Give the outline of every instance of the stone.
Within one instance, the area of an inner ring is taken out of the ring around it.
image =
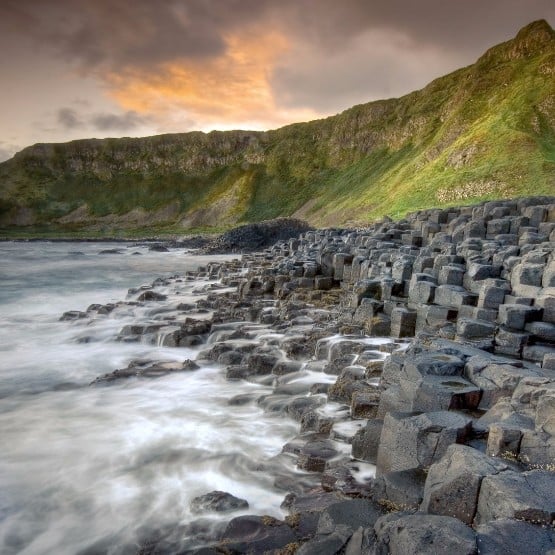
[[[503,303],[506,295],[507,291],[504,287],[500,287],[492,284],[485,284],[480,288],[479,295],[477,305],[480,308],[485,308],[498,309],[499,305]]]
[[[139,301],[162,301],[167,299],[167,296],[156,292],[154,291],[148,290],[139,295],[140,296],[136,299]]]
[[[328,290],[332,289],[333,285],[333,278],[331,277],[320,276],[316,276],[314,282],[314,288],[317,290]]]
[[[500,554],[507,555],[544,555],[555,551],[555,530],[534,525],[524,521],[509,519],[501,519],[481,525],[476,528],[477,538],[476,537],[478,552],[482,555],[496,555]]]
[[[406,380],[402,377],[400,381],[400,395],[408,403],[408,410],[425,412],[447,410],[475,410],[479,406],[482,394],[480,389],[462,377],[456,376],[447,377],[428,375],[417,381]]]
[[[438,274],[438,283],[441,285],[449,285],[462,286],[465,272],[464,268],[461,266],[447,265],[440,268]]]
[[[427,304],[433,302],[434,298],[435,289],[437,288],[436,284],[429,281],[419,281],[415,280],[414,283],[411,279],[411,284],[409,290],[409,298],[411,302],[419,304]],[[414,279],[414,276],[419,274],[412,275]]]
[[[555,461],[555,437],[543,432],[538,432],[533,430],[523,429],[522,438],[520,444],[519,459],[533,467],[553,469],[553,461]]]
[[[306,470],[310,472],[321,472],[325,469],[327,461],[335,457],[338,453],[335,449],[332,442],[328,440],[314,440],[308,442],[303,446],[300,449],[297,460],[297,465],[299,469]]]
[[[374,388],[366,388],[361,391],[355,391],[352,396],[351,403],[351,418],[356,419],[360,419],[375,418],[377,414],[380,398],[380,392]]]
[[[375,419],[370,419],[367,423],[365,427],[358,431],[356,433],[352,440],[352,456],[353,458],[375,463],[377,459],[378,448],[382,429],[383,427],[383,420]]]
[[[306,542],[296,551],[296,555],[334,555],[341,552],[342,549],[349,539],[350,535],[348,531],[340,528],[328,535],[318,535]]]
[[[494,267],[490,265],[477,263],[470,263],[463,279],[463,286],[470,291],[477,294],[483,287],[483,281],[495,276],[496,273]]]
[[[532,335],[534,340],[549,343],[555,343],[555,324],[552,323],[535,321],[525,325],[525,330]]]
[[[401,307],[393,309],[391,313],[391,335],[396,338],[413,337],[415,332],[417,313]]]
[[[536,290],[533,288],[541,287],[543,274],[545,266],[542,264],[533,264],[525,262],[521,262],[512,269],[511,276],[511,286],[514,292],[518,295],[527,296],[527,293]]]
[[[471,340],[480,339],[493,338],[495,332],[496,326],[490,322],[482,320],[463,318],[459,318],[457,321],[457,334],[458,338]]]
[[[541,319],[541,310],[536,307],[527,306],[519,304],[504,304],[499,306],[499,323],[515,330],[523,330],[526,323],[536,320]]]
[[[371,501],[364,499],[353,499],[338,502],[330,505],[323,510],[319,519],[317,531],[318,534],[330,534],[334,532],[338,526],[344,526],[348,528],[351,534],[359,527],[368,528],[374,525],[382,513]]]
[[[489,431],[487,441],[486,454],[493,457],[506,456],[517,458],[519,453],[522,436],[522,430],[518,428],[502,424],[493,424],[489,426]]]
[[[228,523],[226,528],[222,535],[221,541],[229,551],[243,553],[262,553],[283,548],[287,545],[295,542],[297,537],[291,527],[284,522],[269,516],[259,516],[247,515],[234,518]]]
[[[522,520],[536,524],[552,526],[555,515],[555,498],[552,494],[555,490],[555,473],[543,470],[534,470],[526,472],[505,471],[496,475],[487,476],[483,479],[479,495],[476,519],[476,524],[484,524],[493,520],[508,518]]]
[[[434,300],[435,304],[448,307],[459,307],[463,305],[468,305],[475,306],[477,302],[478,297],[476,294],[468,292],[464,287],[453,285],[441,285],[436,288]]]
[[[476,512],[478,495],[483,477],[505,471],[508,467],[500,461],[493,459],[470,447],[463,445],[454,444],[448,447],[444,456],[441,460],[431,466],[428,472],[425,484],[421,510],[427,513],[452,516],[469,525],[472,524]]]
[[[461,358],[457,356],[440,352],[425,352],[404,360],[404,364],[398,371],[397,384],[401,378],[412,380],[418,380],[424,376],[459,376],[462,374],[465,364]]]
[[[514,331],[503,326],[499,326],[496,332],[494,342],[496,353],[512,356],[519,358],[521,357],[523,348],[527,344],[529,337],[529,333]]]
[[[468,365],[465,370],[465,374],[470,381],[482,390],[482,398],[480,404],[480,408],[487,409],[493,406],[497,401],[503,397],[510,397],[513,393],[521,380],[525,378],[538,376],[537,372],[526,368],[521,368],[511,364],[489,364],[486,362],[484,366],[478,366],[473,368]]]
[[[277,354],[264,352],[253,352],[248,357],[247,366],[252,374],[263,375],[271,374],[274,367],[281,357]]]
[[[417,509],[422,501],[426,478],[426,474],[420,469],[411,469],[407,470],[385,473],[375,480],[374,487],[374,497],[380,503],[386,506],[394,506],[402,510],[413,509]]]
[[[538,400],[537,402],[535,418],[535,423],[536,431],[543,432],[552,436],[555,436],[555,388],[545,392]]]
[[[300,396],[302,397],[297,397],[287,402],[287,413],[295,420],[301,422],[304,414],[310,411],[312,411],[325,404],[325,399],[321,396]]]
[[[458,414],[442,411],[415,415],[400,413],[389,413],[385,415],[378,451],[377,462],[377,476],[388,472],[418,468],[423,470],[440,459],[452,443],[462,442],[469,434],[471,427],[471,419]]]
[[[440,554],[461,555],[476,555],[476,539],[474,531],[459,520],[448,516],[430,515],[420,513],[410,514],[401,512],[387,515],[378,519],[374,527],[376,536],[376,555],[398,554],[407,555],[436,555]]]
[[[249,508],[249,504],[246,500],[238,498],[229,493],[218,490],[193,498],[190,504],[190,508],[193,513],[210,512],[227,512]]]

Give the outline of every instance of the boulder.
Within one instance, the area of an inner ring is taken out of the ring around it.
[[[478,500],[478,505],[475,519],[477,524],[483,524],[493,520],[508,518],[527,521],[536,524],[552,526],[555,515],[555,498],[552,494],[555,490],[555,473],[543,470],[533,470],[526,472],[505,471],[495,475],[487,476],[483,478]]]
[[[353,458],[375,463],[377,459],[378,448],[383,424],[383,420],[374,419],[370,419],[367,423],[365,427],[358,431],[352,439],[352,454]]]
[[[507,555],[543,555],[555,552],[555,533],[553,529],[537,526],[524,521],[508,519],[501,519],[476,527],[478,552],[482,555],[496,555],[500,554]]]
[[[243,553],[262,554],[269,551],[283,548],[287,545],[295,542],[297,537],[292,528],[284,522],[269,516],[256,516],[248,515],[234,518],[228,524],[222,536],[221,541],[228,551]]]
[[[318,522],[317,534],[332,534],[337,527],[342,526],[349,528],[351,534],[359,527],[367,528],[373,526],[382,513],[371,501],[364,499],[352,499],[338,502],[328,506],[322,512]]]
[[[452,517],[422,514],[408,514],[400,512],[387,515],[378,519],[374,527],[376,536],[376,555],[400,554],[405,555],[436,555],[445,553],[451,555],[476,555],[476,538],[473,530],[460,521]]]
[[[497,474],[508,469],[507,465],[465,445],[454,444],[448,447],[444,456],[441,460],[431,466],[426,479],[421,510],[428,513],[452,516],[457,518],[468,525],[472,524],[476,512],[478,496],[482,480],[485,476]]]
[[[249,505],[247,501],[236,497],[229,493],[216,490],[200,496],[193,498],[190,504],[190,508],[193,513],[212,512],[227,512],[244,509],[248,509]]]
[[[388,413],[385,417],[379,445],[377,460],[377,476],[387,472],[419,468],[426,469],[443,456],[450,444],[463,442],[469,434],[471,427],[471,419],[458,414],[442,411],[416,415],[401,413]]]

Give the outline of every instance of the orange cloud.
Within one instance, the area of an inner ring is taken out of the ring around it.
[[[129,67],[123,74],[110,74],[105,77],[109,88],[109,94],[119,103],[122,108],[151,116],[160,121],[193,121],[199,129],[260,128],[271,128],[295,121],[313,119],[321,115],[311,109],[286,109],[277,107],[270,85],[270,74],[275,64],[288,49],[288,40],[278,32],[266,32],[226,36],[226,51],[219,57],[202,61],[186,59],[163,64],[155,71]]]

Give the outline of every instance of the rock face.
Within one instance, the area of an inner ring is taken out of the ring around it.
[[[246,380],[266,387],[264,394],[230,398],[230,408],[251,402],[269,413],[290,418],[298,424],[299,432],[268,465],[269,473],[277,459],[286,461],[297,473],[275,475],[275,486],[287,494],[282,506],[289,514],[284,521],[262,516],[242,516],[232,520],[223,533],[206,541],[215,549],[237,552],[362,553],[482,553],[519,552],[542,553],[553,544],[555,432],[554,316],[555,197],[539,197],[485,202],[478,206],[419,211],[398,222],[385,220],[363,229],[307,230],[298,237],[280,241],[261,252],[245,254],[240,261],[208,265],[193,276],[208,280],[206,296],[192,307],[177,301],[169,318],[124,326],[117,337],[122,341],[152,341],[157,344],[179,347],[192,340],[203,346],[196,360],[219,366],[228,380]],[[118,377],[158,375],[162,372],[193,369],[191,362],[162,365],[153,361],[135,361],[129,368],[99,379],[107,383]],[[86,311],[70,311],[63,317],[67,325],[85,327],[90,317],[112,317],[122,307],[93,305]],[[161,308],[159,303],[171,303],[171,286],[179,285],[180,277],[130,291],[131,299],[163,286],[169,299],[139,301]],[[375,477],[367,477],[367,463],[375,465]]]

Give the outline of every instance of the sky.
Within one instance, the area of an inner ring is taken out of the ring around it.
[[[426,85],[431,80],[475,61],[487,48],[513,37],[526,23],[543,18],[555,27],[555,1],[547,0],[0,0],[0,162],[24,147],[39,142],[58,142],[91,137],[141,136],[196,130],[267,129],[335,114],[355,104],[402,95]]]

